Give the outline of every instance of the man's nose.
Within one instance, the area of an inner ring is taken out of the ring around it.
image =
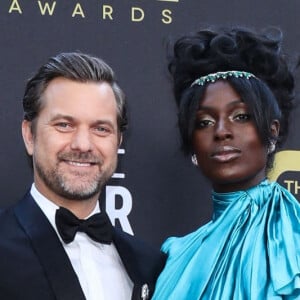
[[[92,144],[93,146],[91,134],[88,129],[82,128],[78,128],[74,133],[72,137],[71,145],[71,149],[74,150],[76,150],[82,152],[87,152],[92,150]]]

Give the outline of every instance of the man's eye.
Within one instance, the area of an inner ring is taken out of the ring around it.
[[[63,131],[71,130],[72,129],[72,125],[70,123],[64,122],[59,122],[54,125],[58,130]]]
[[[96,130],[101,131],[108,131],[108,129],[102,126],[96,128],[98,129]]]
[[[70,124],[66,123],[60,122],[62,123],[58,123],[57,126],[60,127],[61,127],[65,128],[69,126],[69,125]]]
[[[110,128],[109,128],[105,126],[99,126],[95,128],[95,129],[97,133],[97,134],[102,135],[107,135],[111,132]]]

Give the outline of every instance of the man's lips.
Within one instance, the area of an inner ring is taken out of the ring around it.
[[[62,162],[70,166],[77,167],[91,167],[101,165],[101,163],[97,160],[77,159],[61,159],[61,163]]]
[[[99,157],[90,153],[74,153],[62,152],[64,153],[59,153],[58,158],[59,162],[63,163],[71,167],[76,168],[91,168],[96,166],[101,167],[103,163],[102,159]]]
[[[237,148],[230,146],[221,146],[223,147],[218,147],[218,148],[214,150],[211,156],[212,159],[217,161],[220,162],[228,162],[233,160],[241,156],[241,150]]]
[[[89,167],[94,165],[97,163],[91,162],[86,162],[70,161],[66,161],[64,162],[72,166],[81,167]]]

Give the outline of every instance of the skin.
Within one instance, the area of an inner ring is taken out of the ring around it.
[[[234,89],[226,81],[220,80],[216,82],[208,85],[203,99],[200,104],[196,117],[195,129],[193,133],[192,142],[193,149],[198,161],[198,165],[202,172],[212,183],[213,189],[218,192],[228,192],[247,189],[260,183],[266,176],[267,149],[260,139],[254,122],[249,113],[246,105]],[[273,135],[277,137],[279,130],[279,122],[274,120],[270,129]]]
[[[97,203],[102,187],[111,176],[115,170],[117,162],[117,152],[121,139],[117,124],[117,107],[114,94],[109,84],[104,82],[96,83],[92,82],[82,83],[60,77],[51,81],[42,96],[43,104],[36,121],[36,127],[33,135],[31,128],[31,122],[24,120],[22,124],[22,134],[27,151],[33,158],[34,182],[39,192],[58,206],[62,206],[70,210],[79,218],[84,218],[90,214]]]

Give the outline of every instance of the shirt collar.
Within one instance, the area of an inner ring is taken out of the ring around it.
[[[33,183],[31,187],[30,193],[35,201],[47,218],[53,227],[56,231],[57,233],[57,230],[55,222],[55,214],[57,209],[59,209],[59,206],[58,206],[39,192],[34,183]],[[91,213],[87,218],[96,213],[100,212],[100,208],[98,203],[94,209]]]

